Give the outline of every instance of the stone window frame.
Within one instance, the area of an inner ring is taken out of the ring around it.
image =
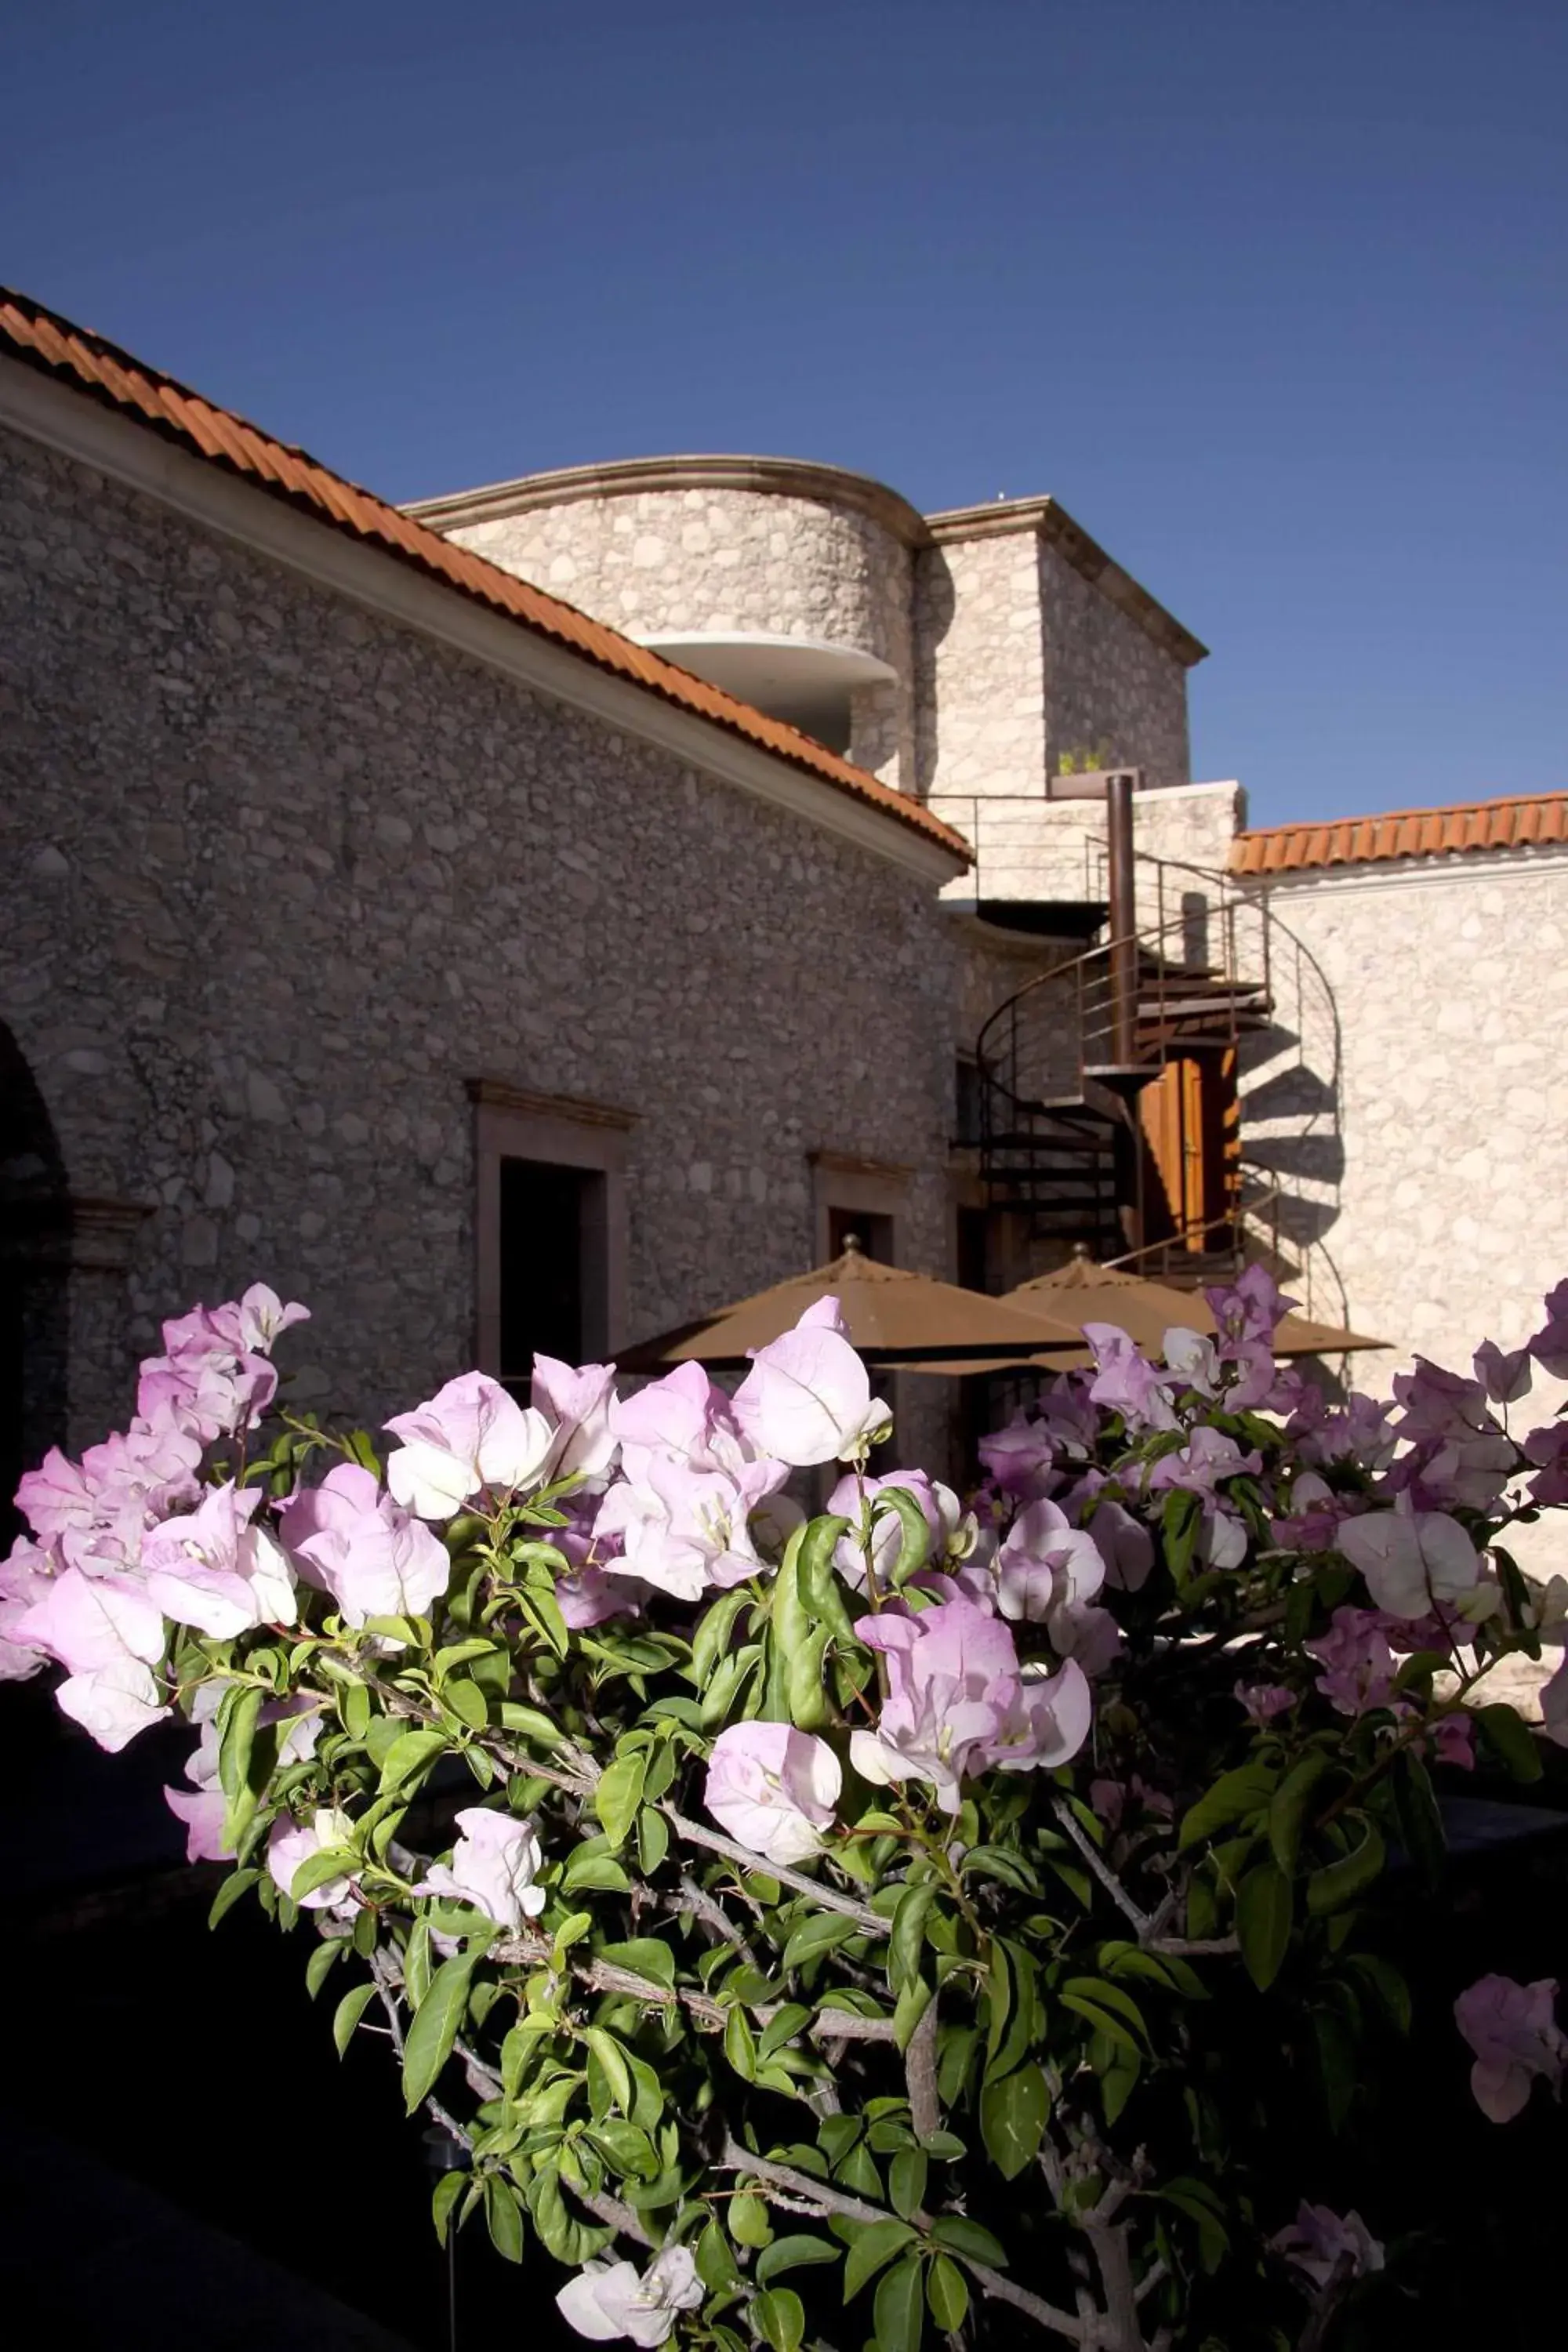
[[[640,1118],[636,1112],[581,1098],[541,1093],[497,1078],[480,1077],[467,1082],[475,1117],[476,1228],[475,1350],[478,1368],[496,1378],[500,1374],[500,1170],[503,1160],[519,1159],[596,1173],[605,1180],[603,1257],[584,1259],[584,1285],[593,1313],[584,1312],[584,1359],[591,1359],[601,1347],[609,1360],[627,1341],[629,1229],[626,1171],[631,1132]]]
[[[917,1171],[910,1166],[820,1148],[806,1154],[812,1173],[814,1264],[827,1264],[830,1254],[830,1215],[833,1211],[886,1217],[891,1222],[892,1240],[891,1264],[900,1264],[910,1184]]]

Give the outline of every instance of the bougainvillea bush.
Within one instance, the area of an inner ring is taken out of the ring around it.
[[[459,2158],[434,2195],[437,2231],[481,2221],[503,2256],[547,2261],[562,2314],[584,2337],[640,2345],[915,2347],[1043,2336],[1111,2352],[1174,2345],[1321,2344],[1355,2326],[1398,2273],[1375,2213],[1339,2212],[1306,2178],[1278,2201],[1294,2117],[1344,2126],[1410,2008],[1386,1931],[1402,1893],[1444,1866],[1434,1778],[1471,1766],[1478,1739],[1521,1778],[1540,1770],[1533,1734],[1481,1681],[1499,1658],[1559,1638],[1565,1592],[1527,1583],[1506,1549],[1510,1526],[1568,1501],[1568,1425],[1510,1430],[1537,1366],[1568,1374],[1568,1284],[1527,1349],[1481,1349],[1467,1376],[1418,1362],[1391,1403],[1328,1399],[1273,1360],[1279,1295],[1256,1268],[1211,1298],[1218,1338],[1172,1331],[1158,1366],[1109,1326],[1089,1328],[1094,1366],[1065,1376],[981,1448],[986,1478],[970,1507],[920,1470],[868,1471],[889,1419],[826,1298],[725,1393],[696,1365],[622,1394],[612,1369],[537,1361],[531,1405],[474,1372],[387,1424],[390,1450],[286,1410],[271,1351],[304,1311],[265,1290],[169,1322],[128,1428],[74,1463],[52,1453],[16,1497],[31,1530],[0,1571],[0,1676],[62,1667],[58,1705],[110,1751],[174,1717],[195,1734],[172,1805],[195,1860],[228,1862],[213,1916],[250,1899],[302,1938],[339,2046],[373,2033]],[[1453,2024],[1454,2089],[1504,2124],[1564,2070],[1553,1985],[1487,1977],[1460,1998]],[[1546,1686],[1546,1730],[1568,1738],[1568,1671]]]

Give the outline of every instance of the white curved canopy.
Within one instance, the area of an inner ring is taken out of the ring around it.
[[[770,714],[797,727],[834,750],[847,750],[849,740],[849,698],[855,688],[898,679],[892,666],[858,647],[826,640],[774,633],[689,631],[639,633],[638,641],[672,662]]]

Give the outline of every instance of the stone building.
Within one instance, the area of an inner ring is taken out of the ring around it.
[[[299,1393],[374,1417],[470,1360],[515,1376],[536,1344],[571,1354],[614,1348],[828,1255],[851,1226],[898,1262],[999,1289],[1079,1242],[1194,1280],[1239,1242],[1273,1256],[1314,1312],[1387,1337],[1377,1380],[1416,1348],[1458,1361],[1480,1328],[1515,1339],[1567,1261],[1556,1050],[1567,796],[1368,825],[1249,832],[1240,786],[1190,778],[1185,677],[1205,649],[1047,498],[923,516],[884,485],[837,468],[756,457],[671,457],[543,474],[395,509],[32,302],[0,296],[0,1428],[30,1453],[54,1433],[87,1440],[122,1412],[132,1362],[172,1308],[263,1275],[315,1308]],[[1108,772],[1133,775],[1127,1029],[1112,1034]],[[907,1442],[941,1447],[940,1391],[906,1381]]]

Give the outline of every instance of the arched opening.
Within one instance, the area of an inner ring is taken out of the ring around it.
[[[68,1270],[70,1211],[64,1165],[52,1121],[29,1066],[9,1030],[0,1024],[0,1554],[22,1528],[12,1500],[21,1472],[66,1438],[68,1398]]]

